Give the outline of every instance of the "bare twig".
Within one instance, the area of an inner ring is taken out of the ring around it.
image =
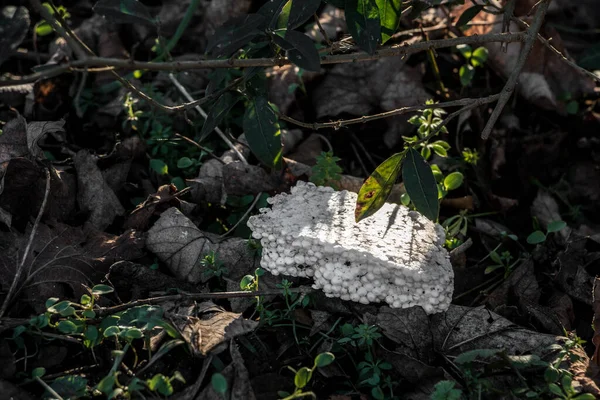
[[[67,43],[73,50],[80,59],[72,63],[64,72],[71,70],[79,63],[84,63],[80,66],[87,67],[88,60],[98,59],[94,53],[70,28],[55,9],[55,14],[50,13],[38,0],[29,0],[32,6],[53,28]],[[230,88],[228,87],[202,99],[193,102],[175,106],[167,106],[157,101],[136,87],[129,81],[118,74],[114,69],[107,69],[118,82],[131,91],[138,97],[144,100],[153,106],[169,113],[187,110],[209,101],[210,101]],[[48,74],[43,73],[38,75],[33,81],[58,75],[63,72],[52,71],[53,68],[48,68]],[[9,86],[16,83],[29,83],[29,79],[25,77],[18,80],[6,81],[0,81],[0,86]],[[231,85],[239,83],[242,78],[232,81]],[[130,62],[127,60],[121,60],[119,61]],[[105,64],[100,67],[108,66]],[[59,68],[64,68],[64,66],[60,66]],[[36,76],[34,74],[29,77]]]
[[[512,94],[518,81],[519,76],[527,60],[542,24],[550,2],[549,0],[541,0],[537,7],[533,22],[526,32],[526,37],[518,59],[512,72],[501,93],[497,103],[481,134],[482,139],[487,139],[490,135],[494,126],[502,111]]]
[[[562,61],[566,63],[573,68],[589,77],[598,82],[600,82],[600,76],[597,75],[586,69],[581,67],[574,62],[569,59],[555,47],[554,47],[550,41],[552,39],[545,39],[542,35],[538,33],[537,38],[540,42],[558,56]],[[526,28],[530,27],[528,23],[518,18],[511,19],[518,24]]]
[[[247,161],[243,155],[220,129],[217,125],[214,130],[219,136],[227,145],[238,157],[244,164],[248,165]],[[181,94],[190,102],[194,102],[194,100],[186,89],[176,78],[171,72],[169,75],[169,77],[172,82],[176,87]],[[196,105],[195,108],[198,113],[206,120],[208,116],[204,110],[198,105]]]
[[[199,144],[195,141],[183,135],[176,133],[175,136],[195,146],[201,150],[205,151],[210,157],[218,161],[222,164],[225,165],[226,163],[220,158],[213,154],[213,151]]]
[[[253,210],[263,193],[264,192],[261,192],[257,193],[253,201],[250,206],[243,215],[235,224],[235,225],[226,232],[218,237],[220,238],[218,239],[222,239],[229,235],[230,233],[234,232],[237,227],[250,213]]]
[[[298,126],[314,130],[329,128],[338,129],[344,126],[369,122],[374,120],[381,119],[413,112],[417,112],[424,109],[433,108],[445,108],[463,106],[461,107],[471,106],[475,107],[493,102],[499,99],[500,95],[496,94],[487,97],[474,99],[470,98],[465,98],[453,101],[424,105],[405,107],[400,108],[381,113],[344,120],[340,120],[329,122],[317,123],[309,123],[303,122],[282,114],[278,114],[280,119]]]
[[[170,301],[195,300],[217,299],[236,298],[241,298],[261,296],[277,295],[282,294],[282,290],[265,290],[263,291],[245,291],[225,292],[203,293],[182,293],[175,295],[168,295],[145,299],[136,300],[116,306],[99,308],[96,311],[97,316],[101,317],[109,314],[113,314],[127,309],[141,305],[158,304]],[[294,293],[308,293],[312,292],[312,289],[300,288],[293,288],[288,290]]]
[[[25,268],[25,264],[30,252],[33,241],[46,206],[50,190],[50,185],[51,177],[48,168],[45,169],[46,177],[46,184],[44,197],[33,226],[21,261],[17,268],[11,285],[0,310],[0,318],[5,315],[15,293],[18,290],[17,287],[21,279],[22,273]]]

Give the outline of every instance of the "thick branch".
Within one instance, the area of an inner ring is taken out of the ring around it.
[[[0,80],[0,86],[8,86],[16,84],[31,83],[43,78],[47,78],[71,71],[77,68],[94,67],[135,70],[162,71],[183,71],[210,68],[237,68],[281,66],[290,64],[289,60],[285,58],[226,59],[162,62],[146,62],[123,59],[96,57],[85,57],[85,58],[44,70],[21,78],[17,80]],[[407,45],[400,44],[379,49],[373,55],[363,52],[359,52],[347,54],[325,55],[321,57],[321,65],[369,61],[380,59],[384,57],[403,56],[427,50],[452,47],[462,44],[474,45],[492,42],[500,42],[507,43],[524,41],[525,35],[524,31],[516,33],[503,33],[471,36],[427,41]],[[65,31],[61,29],[68,36]]]
[[[486,125],[481,134],[482,139],[487,139],[490,135],[494,126],[502,111],[511,96],[518,81],[519,76],[527,60],[542,24],[550,2],[549,0],[542,0],[538,5],[532,24],[526,32],[526,37],[520,55],[512,72],[502,91],[497,104],[488,120]]]

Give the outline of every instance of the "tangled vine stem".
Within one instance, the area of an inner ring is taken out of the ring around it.
[[[263,290],[261,291],[243,291],[225,292],[203,293],[182,293],[174,295],[168,295],[132,301],[120,305],[109,307],[103,307],[95,310],[98,317],[116,313],[127,309],[141,305],[158,304],[170,301],[187,300],[204,300],[217,299],[240,298],[247,298],[261,296],[278,295],[282,295],[282,290]],[[287,290],[291,293],[310,293],[314,290],[310,288],[292,288]]]

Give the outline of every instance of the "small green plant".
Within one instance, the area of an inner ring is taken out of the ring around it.
[[[547,228],[545,233],[539,229],[534,231],[528,236],[526,240],[528,244],[532,244],[533,245],[542,243],[546,241],[549,234],[552,233],[558,232],[562,230],[567,226],[566,222],[562,221],[553,221],[548,224]]]
[[[321,353],[315,357],[313,365],[311,368],[307,367],[302,367],[297,370],[289,366],[287,368],[295,374],[294,379],[295,390],[291,393],[280,391],[278,394],[282,400],[288,400],[308,397],[317,398],[315,394],[311,391],[304,391],[304,389],[310,381],[315,370],[329,365],[335,360],[335,355],[329,352]]]
[[[200,263],[203,269],[202,276],[206,280],[216,277],[222,283],[223,276],[227,274],[228,270],[220,260],[214,251],[212,251],[203,257]]]
[[[437,132],[436,136],[440,133],[448,133],[447,129],[445,126],[438,130],[443,121],[441,117],[447,113],[443,109],[435,108],[429,108],[421,111],[420,115],[417,114],[409,119],[409,123],[418,127],[417,131],[417,135],[410,137],[403,137],[406,144],[410,145],[414,144],[416,149],[420,149],[421,156],[426,160],[430,159],[432,152],[441,157],[447,157],[447,151],[451,147],[445,140],[439,140],[432,142],[422,141],[430,136],[433,132]],[[432,99],[426,101],[427,105],[435,104]]]
[[[477,150],[473,150],[468,148],[465,148],[462,152],[462,157],[464,162],[468,164],[470,164],[474,166],[478,164],[479,158],[479,154]]]
[[[327,152],[322,152],[316,159],[316,163],[312,168],[312,174],[309,180],[319,186],[330,186],[337,190],[341,177],[342,169],[337,164],[341,159],[333,155],[331,151]]]
[[[453,362],[459,374],[462,387],[458,387],[455,381],[442,381],[437,383],[431,396],[431,400],[458,400],[476,398],[500,397],[536,399],[591,400],[596,397],[588,393],[578,393],[573,384],[572,374],[561,366],[567,358],[572,362],[576,361],[580,357],[573,351],[584,342],[575,337],[567,339],[563,345],[552,345],[551,351],[558,352],[552,362],[548,362],[535,355],[508,355],[505,350],[493,349],[476,349],[465,352],[457,356]],[[502,373],[514,374],[515,384],[500,390],[492,381],[494,376]]]
[[[341,346],[342,350],[346,346],[350,346],[361,355],[362,360],[355,365],[357,373],[357,386],[369,388],[371,395],[375,400],[391,399],[395,399],[394,392],[394,388],[398,384],[385,372],[393,369],[390,363],[377,359],[375,349],[379,339],[382,337],[378,327],[374,325],[361,324],[355,327],[350,324],[345,324],[340,327],[342,336],[337,340],[337,344]]]
[[[136,369],[140,362],[136,341],[141,340],[148,346],[151,332],[161,329],[174,339],[165,343],[156,353],[157,356],[163,355],[170,350],[179,339],[179,333],[161,317],[163,312],[160,307],[148,305],[137,306],[103,317],[97,315],[95,305],[99,297],[112,293],[115,289],[106,285],[96,285],[80,298],[79,302],[73,302],[52,297],[46,301],[46,312],[30,319],[28,324],[16,327],[11,338],[18,350],[28,354],[27,347],[33,341],[35,345],[44,340],[51,340],[61,335],[80,342],[84,347],[93,351],[100,346],[107,346],[112,349],[113,364],[110,370],[93,388],[89,388],[87,379],[78,375],[65,375],[48,382],[44,381],[45,370],[39,368],[32,371],[31,379],[39,383],[53,396],[59,398],[80,398],[92,395],[94,391],[102,393],[109,399],[124,398],[131,398],[133,394],[154,393],[164,396],[168,396],[174,393],[172,382],[176,380],[184,382],[183,377],[176,371],[169,377],[162,374],[155,374],[151,379],[145,380],[134,376],[122,375],[119,370],[127,353],[132,353],[132,364],[127,368]],[[153,357],[149,352],[148,357]]]
[[[475,75],[475,68],[483,66],[488,59],[489,51],[484,47],[478,47],[474,51],[470,45],[463,44],[456,47],[465,58],[467,62],[460,67],[459,72],[460,81],[462,86],[469,86],[471,83]]]
[[[499,254],[496,250],[492,250],[489,254],[490,259],[495,263],[486,268],[484,274],[490,274],[499,269],[504,269],[504,279],[508,278],[508,276],[513,272],[514,267],[522,260],[518,259],[512,263],[513,257],[509,251],[504,251]]]

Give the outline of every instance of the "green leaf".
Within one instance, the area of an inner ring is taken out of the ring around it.
[[[284,9],[289,2],[289,0],[269,0],[264,3],[257,12],[257,16],[258,15],[264,18],[264,22],[260,26],[261,29],[266,29],[273,30],[276,26],[280,19],[281,14],[284,13]]]
[[[371,393],[374,399],[379,400],[383,400],[385,397],[385,395],[383,391],[379,386],[376,386],[372,388]]]
[[[317,11],[321,3],[321,0],[290,0],[292,3],[288,21],[287,24],[287,29],[290,30],[295,29],[299,27],[312,17]]]
[[[495,356],[501,351],[497,349],[476,349],[474,350],[466,351],[455,358],[455,363],[459,364],[463,364],[470,363],[477,359],[484,360],[489,359]]]
[[[77,326],[71,321],[67,320],[63,320],[58,323],[57,327],[59,331],[65,334],[72,334],[76,332],[77,330]]]
[[[378,166],[375,170],[365,181],[361,187],[358,196],[355,211],[355,220],[358,222],[372,215],[383,206],[391,191],[395,182],[400,174],[402,162],[405,155],[402,151],[393,155]]]
[[[74,307],[70,306],[60,312],[59,314],[64,317],[66,317],[71,316],[75,314],[75,310]]]
[[[214,391],[220,394],[224,394],[227,392],[228,388],[228,383],[225,377],[220,373],[216,373],[212,375],[211,380],[211,384]]]
[[[558,385],[554,383],[550,383],[548,386],[548,389],[554,394],[558,396],[562,399],[565,398],[565,395]]]
[[[170,381],[168,378],[161,374],[155,374],[153,378],[147,381],[148,386],[150,390],[157,392],[165,396],[169,396],[172,395],[174,390]]]
[[[61,302],[54,304],[47,308],[48,312],[53,313],[60,313],[65,310],[72,305],[70,301],[61,301]]]
[[[156,22],[144,4],[136,0],[99,0],[93,8],[93,11],[103,16],[112,23],[139,24],[154,26]]]
[[[538,230],[539,231],[535,231],[528,236],[526,240],[528,244],[536,244],[543,243],[546,239],[546,235],[542,232]]]
[[[360,48],[370,54],[374,53],[381,38],[381,29],[379,11],[375,0],[346,0],[345,5],[345,16],[348,30],[359,47]]]
[[[265,16],[258,14],[249,14],[229,21],[217,29],[214,34],[209,40],[207,45],[206,52],[216,57],[229,57],[236,51],[245,46],[251,41],[257,37],[265,34],[258,29],[266,22]]]
[[[143,334],[141,330],[137,328],[133,327],[134,328],[129,328],[123,331],[118,335],[121,337],[127,339],[138,339],[143,337]]]
[[[460,400],[462,397],[462,391],[454,388],[456,383],[452,381],[446,381],[441,381],[437,383],[434,387],[434,391],[431,396],[431,400]]]
[[[118,335],[120,332],[120,331],[119,327],[115,326],[110,326],[106,328],[103,333],[103,336],[108,338],[109,337]]]
[[[558,232],[565,228],[567,225],[565,221],[553,221],[549,223],[547,227],[547,232],[550,233],[554,232]]]
[[[114,292],[114,288],[111,287],[107,285],[99,284],[100,285],[95,285],[92,289],[92,294],[95,295],[101,295],[108,294]]]
[[[49,23],[45,21],[41,21],[35,28],[36,28],[36,32],[37,36],[42,37],[47,36],[53,33],[54,31],[52,27]]]
[[[87,386],[88,380],[78,375],[65,375],[67,376],[62,376],[54,380],[50,386],[55,392],[65,399],[77,399],[84,398],[87,393]]]
[[[295,386],[299,389],[303,388],[307,385],[310,380],[312,376],[312,370],[306,367],[301,367],[296,373],[294,379]]]
[[[209,112],[200,133],[196,139],[198,143],[202,142],[221,122],[230,112],[235,105],[242,97],[229,92],[226,92],[218,98]]]
[[[463,182],[464,177],[462,173],[457,171],[452,173],[445,177],[444,181],[444,185],[447,191],[454,190],[461,186]]]
[[[484,274],[489,274],[499,269],[504,268],[504,266],[502,265],[491,265],[493,266],[489,266],[484,270]]]
[[[415,149],[410,148],[407,152],[402,171],[402,175],[406,190],[412,202],[417,210],[426,217],[435,222],[437,219],[439,211],[438,190],[434,176],[430,167],[427,163]]]
[[[150,168],[160,175],[167,175],[168,173],[168,168],[167,164],[163,161],[159,159],[151,159],[150,162]]]
[[[401,204],[407,207],[410,203],[410,197],[407,193],[403,193],[401,196]]]
[[[96,389],[105,394],[106,395],[110,394],[113,390],[116,378],[115,375],[111,374],[103,378],[97,385]]]
[[[91,300],[91,297],[88,295],[87,294],[83,294],[80,299],[80,303],[81,305],[85,305],[90,304]]]
[[[188,157],[183,157],[178,160],[177,165],[178,168],[183,169],[187,168],[193,165],[195,163]]]
[[[285,40],[293,47],[285,52],[292,63],[304,69],[311,71],[319,72],[321,67],[320,62],[320,57],[313,41],[306,35],[298,31],[288,30],[285,35]]]
[[[59,301],[59,298],[53,297],[46,299],[45,305],[46,309],[48,309]]]
[[[398,28],[400,20],[402,8],[402,0],[375,0],[378,7],[381,25],[381,37],[382,39],[381,44],[386,43],[392,36]]]
[[[87,318],[92,319],[96,317],[96,313],[92,310],[84,310],[82,314],[83,316]]]
[[[503,261],[501,257],[496,251],[493,251],[489,253],[491,259],[496,263],[502,265],[503,263]]]
[[[40,378],[45,375],[46,371],[45,368],[41,367],[38,367],[33,370],[31,374],[32,378],[38,377]]]
[[[265,97],[260,96],[250,100],[245,113],[243,121],[243,127],[249,146],[252,151],[261,162],[270,167],[281,168],[282,154],[281,133],[276,116]]]
[[[488,59],[489,53],[488,49],[482,46],[483,47],[478,47],[472,54],[471,58],[470,59],[470,63],[475,67],[483,66]]]
[[[314,363],[316,367],[324,367],[331,364],[335,359],[335,355],[329,352],[324,352],[326,353],[320,353],[315,359]]]
[[[469,8],[462,13],[457,22],[455,26],[459,28],[464,26],[468,24],[478,13],[482,11],[484,7],[481,5],[476,5],[474,6]]]
[[[86,338],[87,339],[93,342],[94,341],[97,339],[98,339],[99,335],[98,328],[97,330],[96,326],[90,325],[91,326],[87,326],[87,327],[84,334]]]
[[[475,74],[475,70],[473,66],[469,64],[465,64],[460,67],[459,72],[460,81],[462,86],[468,86],[472,81]]]
[[[461,44],[456,46],[457,50],[467,59],[470,59],[472,55],[472,47],[466,44]]]
[[[447,157],[447,150],[442,146],[438,144],[431,144],[430,146],[431,148],[438,156],[443,157]]]

